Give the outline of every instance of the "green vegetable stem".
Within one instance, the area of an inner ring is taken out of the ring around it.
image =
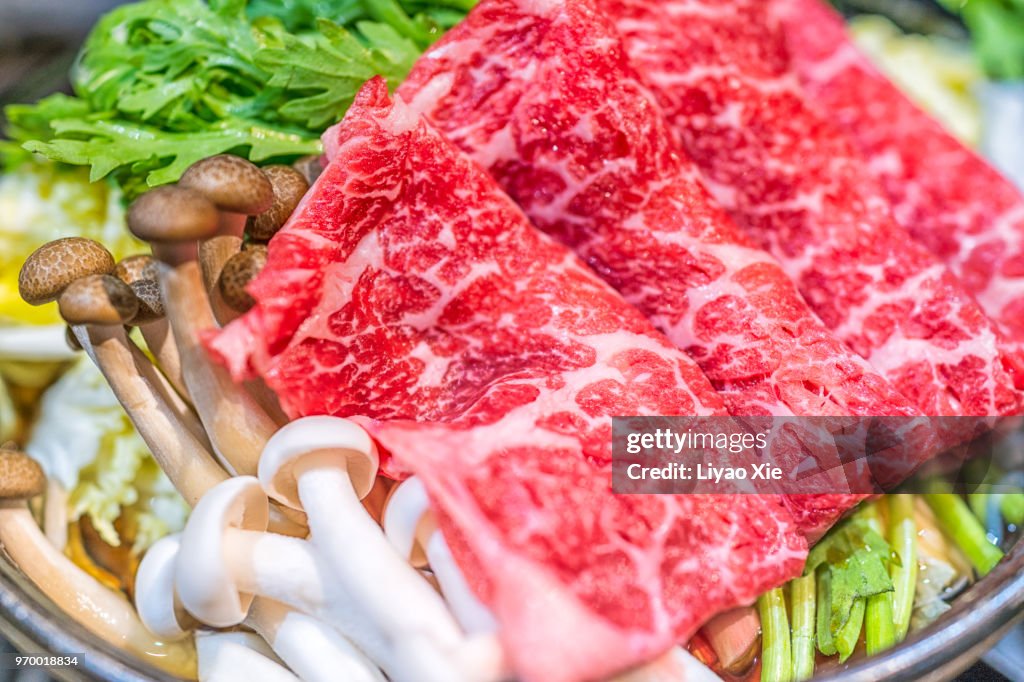
[[[758,600],[758,607],[762,628],[762,657],[761,678],[762,682],[791,682],[792,664],[791,637],[785,598],[782,588],[775,588],[761,595]]]
[[[893,551],[893,559],[890,564],[890,574],[894,586],[893,599],[893,616],[896,642],[902,641],[906,637],[912,615],[918,569],[917,548],[917,528],[914,516],[914,499],[912,495],[904,494],[888,495],[888,539]]]
[[[982,525],[963,499],[959,495],[952,493],[948,484],[938,480],[934,480],[929,483],[930,492],[924,495],[925,500],[934,513],[941,529],[947,535],[958,545],[979,575],[984,576],[1004,557],[1002,551],[990,542]]]
[[[867,597],[865,608],[865,642],[868,655],[873,655],[891,647],[896,641],[896,634],[893,609],[893,592],[882,592],[877,594]],[[877,504],[873,503],[864,507],[862,513],[869,527],[875,532],[880,534],[884,533],[878,511]]]
[[[797,682],[809,679],[813,675],[815,660],[815,626],[816,586],[815,574],[812,573],[790,581],[790,599],[792,607],[792,650],[793,666],[792,679]]]

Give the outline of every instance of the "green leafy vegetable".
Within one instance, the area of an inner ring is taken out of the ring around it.
[[[1024,0],[938,0],[947,9],[960,15],[971,34],[976,52],[987,74],[995,80],[1016,80],[1024,78]]]
[[[871,596],[893,591],[893,584],[888,573],[888,563],[890,559],[890,548],[884,537],[874,529],[862,510],[834,527],[809,553],[804,573],[808,576],[820,567],[829,573],[828,582],[828,629],[834,639],[850,618],[856,602]]]
[[[92,180],[112,175],[130,197],[148,187],[175,181],[190,164],[206,156],[229,151],[259,162],[285,161],[320,151],[319,134],[343,116],[363,82],[379,74],[393,87],[402,81],[420,53],[471,6],[475,0],[441,0],[435,3],[403,3],[396,0],[287,0],[283,2],[229,0],[145,0],[116,8],[99,20],[82,47],[71,76],[75,97],[56,95],[31,106],[8,106],[8,135],[29,150],[63,163],[90,166]]]

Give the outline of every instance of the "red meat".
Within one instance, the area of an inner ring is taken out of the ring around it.
[[[893,203],[895,218],[949,267],[1016,347],[1016,382],[1024,382],[1024,365],[1019,364],[1020,349],[1024,348],[1024,199],[1014,185],[905,97],[894,84],[881,74],[848,38],[842,18],[820,0],[773,0],[772,8],[782,20],[793,66],[814,102],[846,130],[867,159],[869,171],[881,182]]]
[[[327,134],[330,163],[283,230],[271,241],[267,266],[251,288],[258,305],[210,342],[239,375],[254,369],[274,388],[290,415],[335,414],[359,418],[388,454],[392,473],[415,473],[424,480],[456,557],[482,599],[494,610],[509,657],[523,680],[594,680],[651,658],[688,637],[712,614],[741,603],[801,572],[807,546],[778,500],[760,496],[612,495],[610,487],[610,416],[624,414],[723,414],[722,403],[697,367],[566,249],[535,230],[495,182],[399,100],[390,103],[382,80],[367,83],[343,122]]]
[[[667,0],[656,4],[640,0],[610,0],[601,3],[625,38],[626,52],[644,75],[713,194],[749,235],[775,256],[826,325],[928,415],[1001,415],[1016,412],[1019,400],[996,329],[954,276],[893,220],[890,203],[844,134],[810,107],[788,71],[788,53],[779,27],[768,21],[762,0]]]
[[[735,415],[902,416],[917,414],[914,406],[862,359],[837,340],[812,313],[776,260],[749,241],[700,184],[696,167],[684,157],[658,105],[626,59],[617,32],[590,1],[485,0],[420,59],[398,92],[468,154],[485,166],[537,226],[566,243],[700,365]],[[803,529],[814,536],[860,497],[840,496],[792,500]],[[776,463],[787,458],[775,451]]]

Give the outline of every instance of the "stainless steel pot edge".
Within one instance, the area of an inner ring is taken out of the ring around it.
[[[65,615],[61,615],[40,591],[33,585],[0,552],[0,634],[22,652],[53,654],[82,654],[78,668],[51,669],[51,675],[64,682],[177,682],[178,678],[169,675],[107,644]]]

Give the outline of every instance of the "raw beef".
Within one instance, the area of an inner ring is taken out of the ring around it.
[[[893,220],[889,202],[844,134],[807,104],[788,70],[788,55],[782,33],[767,18],[762,0],[667,0],[656,4],[642,0],[609,0],[600,4],[614,19],[625,40],[627,53],[645,76],[691,157],[697,162],[712,193],[754,239],[778,258],[821,320],[928,415],[1001,415],[1017,411],[1018,398],[996,330],[955,277]]]
[[[848,132],[868,160],[868,168],[883,185],[893,202],[895,218],[948,265],[1017,347],[1024,347],[1024,199],[1010,181],[944,130],[942,126],[911,102],[861,54],[846,34],[843,19],[821,0],[773,0],[771,6],[783,22],[793,65],[813,101]],[[1016,381],[1024,381],[1024,367],[1017,367]]]
[[[748,240],[699,183],[697,169],[683,156],[658,106],[624,56],[617,33],[590,0],[485,0],[423,56],[398,92],[457,145],[487,168],[536,225],[571,247],[626,298],[699,363],[734,415],[914,415],[916,409],[866,362],[839,342],[812,313],[776,260]],[[803,530],[816,536],[859,496],[791,499]],[[779,464],[785,457],[775,451],[773,459]]]
[[[454,553],[480,597],[495,611],[509,658],[522,679],[547,681],[597,679],[652,658],[690,636],[712,614],[750,600],[801,571],[807,545],[776,498],[611,494],[610,416],[624,414],[723,414],[724,406],[698,368],[566,249],[537,231],[491,179],[400,100],[390,103],[383,81],[368,82],[344,120],[325,137],[332,160],[286,226],[271,242],[267,267],[250,288],[258,305],[210,342],[240,376],[248,368],[264,376],[291,415],[329,413],[359,418],[386,451],[393,474],[416,473],[425,483]]]

